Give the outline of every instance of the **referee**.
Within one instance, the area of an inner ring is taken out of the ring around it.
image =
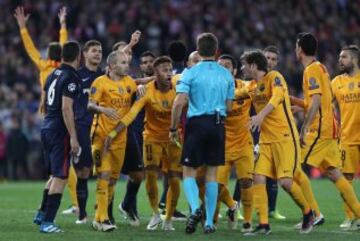
[[[197,37],[197,50],[202,59],[202,61],[190,69],[184,71],[181,78],[178,82],[176,88],[177,95],[172,110],[172,119],[169,137],[174,141],[178,141],[179,138],[177,128],[183,107],[188,103],[187,120],[185,131],[184,146],[182,155],[183,175],[184,176],[183,183],[186,196],[191,208],[191,216],[187,219],[186,232],[191,233],[195,232],[196,226],[202,216],[199,203],[199,190],[195,178],[197,168],[204,165],[207,167],[206,175],[205,196],[205,200],[206,220],[204,228],[204,233],[213,233],[215,229],[213,222],[213,218],[216,206],[218,190],[218,184],[216,181],[217,166],[224,164],[225,135],[224,122],[227,110],[231,110],[232,101],[234,97],[234,81],[231,73],[215,61],[215,56],[218,46],[218,39],[211,33],[203,33]]]

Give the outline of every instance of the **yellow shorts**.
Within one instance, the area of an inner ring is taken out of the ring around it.
[[[354,145],[340,144],[340,149],[342,165],[342,172],[348,174],[354,174],[358,172],[360,165],[360,145]]]
[[[180,162],[182,150],[176,144],[167,142],[163,143],[148,142],[144,142],[143,151],[144,167],[153,166],[161,167],[162,172],[174,171],[177,172],[182,172],[182,166]]]
[[[292,177],[300,160],[300,148],[298,140],[294,145],[293,140],[286,140],[281,142],[269,143],[264,143],[260,144],[259,157],[255,164],[255,168],[254,173],[266,176],[275,179],[279,179],[285,177]]]
[[[319,168],[323,171],[325,171],[330,167],[335,167],[341,169],[341,163],[339,147],[335,139],[326,139],[316,138],[308,135],[305,139],[306,146],[301,149],[302,163],[304,163],[314,167]]]
[[[122,147],[122,145],[117,145],[117,143],[113,143],[108,152],[103,156],[103,146],[106,139],[100,138],[94,138],[92,144],[92,155],[93,161],[95,165],[95,169],[97,173],[106,172],[110,172],[110,177],[117,180],[119,178],[120,174],[124,161],[125,151],[125,147]]]
[[[246,178],[251,179],[253,178],[254,166],[254,160],[253,145],[248,145],[241,148],[240,152],[225,153],[225,163],[223,166],[219,166],[217,170],[217,182],[222,184],[227,185],[231,172],[231,168],[234,167],[236,168],[236,174],[238,179]]]

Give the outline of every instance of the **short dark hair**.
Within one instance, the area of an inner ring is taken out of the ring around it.
[[[80,46],[78,42],[74,41],[68,41],[63,45],[62,56],[62,60],[66,62],[71,62],[75,61],[78,56],[79,56],[80,52]]]
[[[62,51],[62,47],[61,47],[60,43],[56,42],[50,42],[48,48],[48,58],[51,60],[60,62],[61,60]]]
[[[347,50],[345,51],[350,51],[352,56],[358,59],[358,66],[360,66],[360,48],[356,45],[347,45],[348,46],[344,46],[342,49],[342,51]]]
[[[153,67],[154,69],[160,65],[164,63],[168,63],[172,64],[172,61],[170,57],[166,56],[161,56],[159,57],[158,57],[154,60],[153,65]]]
[[[200,56],[204,57],[208,57],[215,56],[216,52],[218,48],[218,41],[215,35],[211,33],[201,33],[197,38],[197,49]]]
[[[297,37],[297,43],[300,48],[301,48],[305,55],[309,56],[313,56],[316,54],[318,43],[316,38],[313,34],[309,33],[299,33]]]
[[[150,57],[155,58],[155,56],[151,51],[147,50],[147,51],[142,52],[140,56],[140,58],[146,57]]]
[[[112,48],[112,51],[116,51],[121,47],[119,46],[124,46],[124,47],[128,44],[124,41],[120,41],[116,43],[115,43]]]
[[[279,55],[280,53],[278,48],[274,45],[270,45],[266,47],[263,51],[265,52],[269,52]]]
[[[186,54],[187,50],[185,45],[182,41],[178,41],[178,40],[176,41],[172,41],[169,45],[168,50],[168,54],[171,59],[175,62],[181,62],[185,60],[186,60]]]
[[[224,54],[220,56],[219,59],[223,59],[230,60],[233,66],[233,69],[237,69],[238,68],[238,64],[236,60],[232,55],[228,54]]]
[[[91,40],[87,41],[84,45],[83,50],[84,52],[88,51],[91,47],[96,46],[101,46],[101,43],[97,40]]]
[[[242,59],[247,63],[250,64],[256,64],[258,69],[259,70],[267,72],[267,60],[265,56],[261,50],[252,50],[254,51],[249,51],[244,53],[241,58]]]

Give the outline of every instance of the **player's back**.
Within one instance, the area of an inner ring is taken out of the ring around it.
[[[80,88],[79,83],[79,76],[74,68],[66,64],[62,64],[59,68],[55,69],[48,77],[44,87],[45,94],[45,115],[44,120],[42,125],[42,129],[54,129],[65,128],[62,112],[62,97],[67,96],[71,97],[78,94]]]
[[[321,138],[330,139],[335,137],[336,131],[334,121],[334,116],[332,107],[332,103],[333,95],[332,96],[330,77],[327,70],[325,66],[318,61],[314,61],[314,62],[307,66],[304,71],[303,80],[304,101],[306,111],[311,106],[312,102],[312,95],[317,94],[321,95],[321,102],[319,110],[316,114],[308,130],[308,134],[314,136],[318,136]]]

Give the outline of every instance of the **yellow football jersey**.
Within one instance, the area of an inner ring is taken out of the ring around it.
[[[270,71],[261,79],[257,83],[253,80],[248,89],[252,90],[248,92],[256,112],[258,113],[269,103],[275,107],[273,111],[264,118],[261,128],[260,139],[259,143],[272,143],[287,140],[298,140],[299,138],[291,108],[286,81],[280,73],[276,71]]]
[[[337,76],[333,80],[331,84],[333,93],[338,103],[340,111],[341,121],[341,132],[340,139],[343,144],[360,144],[360,73],[359,73],[353,77],[345,74]]]
[[[309,136],[314,136],[325,139],[331,139],[336,137],[336,129],[333,110],[332,107],[332,97],[331,84],[329,75],[325,66],[318,61],[314,61],[314,62],[307,66],[304,71],[303,78],[303,87],[304,97],[305,111],[310,107],[312,100],[312,95],[317,94],[321,94],[321,103],[319,111],[314,118],[307,131]]]
[[[55,68],[59,66],[60,63],[55,61],[42,59],[39,50],[35,47],[33,42],[28,32],[27,28],[22,28],[20,31],[23,44],[27,53],[33,62],[34,62],[38,69],[40,73],[40,82],[41,88],[43,88],[45,84],[45,82],[48,76]],[[60,37],[59,41],[62,46],[68,39],[68,34],[66,29],[60,29]]]
[[[136,84],[134,80],[129,76],[124,76],[121,80],[117,81],[112,80],[106,75],[102,75],[96,79],[92,84],[89,97],[89,101],[92,101],[103,107],[106,107],[116,109],[121,119],[130,109],[133,95],[136,93]],[[120,120],[115,120],[111,119],[104,114],[96,114],[94,117],[92,129],[92,135],[100,136],[102,138],[106,138],[107,135],[118,125]],[[122,143],[126,142],[126,131],[120,133],[115,140]]]
[[[142,108],[145,108],[145,123],[143,135],[145,141],[156,142],[169,142],[169,131],[171,123],[171,115],[172,107],[174,100],[176,96],[176,92],[174,86],[172,85],[171,89],[165,93],[160,91],[157,87],[156,81],[152,81],[147,85],[146,94],[136,102],[128,113],[121,121],[123,123],[127,126],[133,121]]]
[[[236,152],[240,151],[243,146],[250,144],[252,144],[252,137],[247,125],[249,121],[250,116],[251,100],[249,99],[245,99],[243,100],[239,99],[234,101],[232,106],[232,110],[227,115],[225,122],[226,135],[225,148],[226,153]],[[240,89],[246,86],[242,80],[238,79],[235,82],[235,89]]]

